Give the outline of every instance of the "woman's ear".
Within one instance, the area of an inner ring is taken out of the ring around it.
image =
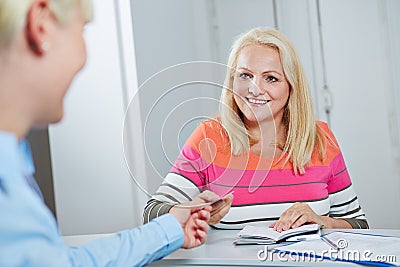
[[[49,48],[48,35],[49,31],[49,27],[52,19],[50,10],[48,0],[34,0],[29,9],[28,9],[26,26],[25,31],[26,36],[28,44],[31,49],[35,54],[40,56],[44,54]]]

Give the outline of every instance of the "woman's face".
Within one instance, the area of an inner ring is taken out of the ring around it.
[[[249,126],[252,125],[275,120],[275,123],[280,123],[285,107],[289,97],[289,84],[285,78],[279,54],[277,50],[268,46],[261,46],[251,45],[242,49],[238,57],[236,71],[234,75],[233,85],[234,99],[243,114],[244,123]]]

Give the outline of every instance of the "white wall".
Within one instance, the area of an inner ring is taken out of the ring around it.
[[[333,94],[332,127],[341,145],[347,165],[363,208],[373,228],[400,228],[400,210],[391,208],[400,202],[400,178],[397,172],[395,157],[398,153],[399,147],[392,142],[400,136],[392,136],[394,125],[390,115],[398,116],[391,101],[393,88],[389,49],[389,41],[387,33],[387,14],[384,8],[385,2],[378,0],[341,0],[337,1],[321,1],[323,36],[325,45],[328,79]]]
[[[384,23],[387,27],[387,34],[389,42],[389,47],[387,53],[387,57],[391,64],[391,72],[390,72],[392,88],[391,96],[392,112],[390,115],[392,126],[392,143],[398,148],[400,147],[400,138],[398,138],[400,135],[400,76],[398,75],[400,72],[400,20],[399,11],[400,13],[400,1],[396,0],[386,0],[386,6],[383,6],[384,12],[386,11],[387,19]],[[395,175],[400,178],[400,148],[395,151],[395,163],[397,170]],[[398,179],[397,188],[400,188],[400,179]]]
[[[74,81],[65,102],[65,116],[63,122],[50,128],[50,140],[53,170],[56,207],[59,224],[64,235],[113,232],[137,225],[141,219],[136,212],[135,201],[135,188],[130,179],[124,160],[122,152],[122,122],[125,109],[124,104],[125,99],[122,85],[114,1],[95,0],[95,17],[93,22],[86,27],[85,36],[87,41],[88,57],[87,65]],[[132,72],[130,79],[136,79],[136,73]]]

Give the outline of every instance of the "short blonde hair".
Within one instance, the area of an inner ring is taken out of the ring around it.
[[[29,8],[33,1],[34,0],[0,0],[0,48],[1,48],[13,39],[14,35],[25,26],[27,14]],[[93,14],[92,0],[48,0],[50,8],[60,23],[66,23],[70,20],[72,12],[77,6],[79,3],[84,19],[88,22],[92,20]]]
[[[322,131],[316,122],[309,86],[302,66],[296,51],[290,41],[281,33],[274,29],[270,29],[254,28],[240,36],[233,44],[231,50],[228,61],[228,66],[220,103],[220,117],[221,123],[229,138],[231,154],[238,155],[249,151],[253,138],[248,131],[240,116],[240,111],[238,106],[234,99],[233,86],[233,81],[237,66],[238,57],[242,49],[250,45],[265,46],[272,47],[278,51],[285,76],[290,86],[289,100],[283,114],[282,122],[286,130],[286,139],[283,145],[283,155],[287,155],[283,164],[284,165],[289,161],[292,163],[295,174],[305,172],[305,168],[310,161],[316,143],[319,150],[321,159],[323,159],[325,152],[325,139]]]

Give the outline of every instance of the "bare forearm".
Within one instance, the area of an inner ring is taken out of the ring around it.
[[[367,229],[370,227],[369,226],[366,220],[362,219],[349,218],[341,219],[332,218],[327,216],[322,216],[322,218],[323,224],[325,228],[341,228],[346,229],[344,228],[351,229]]]
[[[340,219],[331,218],[327,216],[322,216],[323,226],[325,228],[346,228],[350,229],[352,228],[350,224],[347,221]]]

